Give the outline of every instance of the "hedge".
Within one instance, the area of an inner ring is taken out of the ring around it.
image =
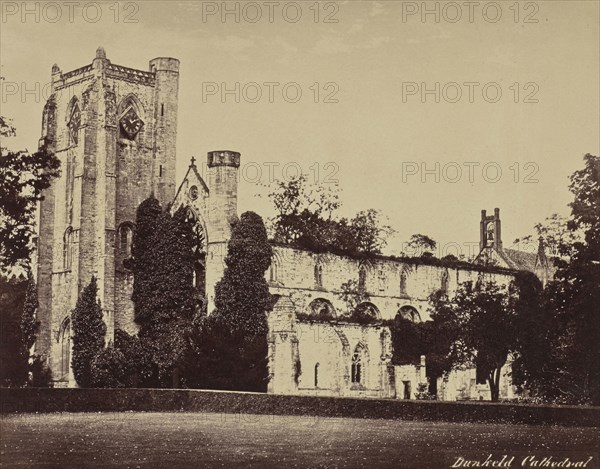
[[[99,412],[122,412],[127,411],[150,412],[198,412],[309,416],[431,421],[507,423],[516,424],[555,424],[569,426],[600,426],[600,407],[568,406],[536,406],[521,404],[478,402],[450,402],[331,397],[298,396],[219,391],[153,389],[13,388],[2,388],[0,392],[0,413]]]

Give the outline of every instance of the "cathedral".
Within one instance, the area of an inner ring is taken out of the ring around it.
[[[134,277],[122,262],[130,257],[137,206],[153,193],[163,207],[186,208],[195,225],[202,262],[196,267],[195,286],[207,297],[210,312],[214,299],[214,287],[222,276],[232,223],[237,217],[237,192],[241,154],[227,149],[207,153],[208,172],[204,181],[193,159],[183,180],[177,186],[175,181],[179,70],[177,58],[153,58],[145,71],[113,64],[100,47],[92,63],[68,72],[52,66],[52,93],[43,110],[41,147],[55,154],[62,162],[62,174],[43,195],[38,212],[35,265],[39,302],[38,319],[41,324],[35,351],[46,356],[57,386],[75,386],[71,365],[71,336],[70,315],[79,293],[95,275],[98,282],[98,293],[107,326],[107,342],[112,340],[117,329],[136,334],[131,297]],[[462,282],[491,276],[499,284],[508,285],[515,270],[532,270],[544,283],[552,276],[542,245],[536,255],[502,248],[499,209],[491,216],[481,213],[479,261],[506,268],[493,273],[476,263],[458,268],[380,256],[367,260],[273,245],[274,257],[266,276],[272,293],[278,299],[269,315],[269,392],[283,394],[345,396],[414,399],[420,384],[426,383],[424,356],[418,365],[393,366],[390,329],[380,323],[356,324],[339,318],[349,309],[339,295],[341,284],[354,279],[368,300],[356,306],[376,319],[389,320],[399,315],[413,321],[429,321],[428,296],[440,289],[452,294]],[[475,370],[453,372],[437,386],[442,400],[485,398],[488,386],[475,383]],[[324,313],[339,320],[325,322],[313,321],[310,317]],[[513,396],[509,381],[504,378],[500,396]]]

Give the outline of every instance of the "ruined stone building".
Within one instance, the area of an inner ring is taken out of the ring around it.
[[[62,162],[62,174],[45,193],[40,205],[37,247],[37,275],[41,328],[35,351],[46,354],[57,385],[75,386],[70,365],[71,345],[70,314],[82,289],[96,276],[107,328],[107,342],[113,339],[115,329],[136,333],[131,299],[133,276],[122,264],[129,257],[137,206],[153,192],[163,206],[186,207],[195,223],[204,263],[197,266],[195,285],[205,293],[210,306],[214,299],[214,287],[222,275],[232,221],[237,218],[237,190],[241,154],[233,151],[209,151],[206,182],[192,161],[182,182],[176,187],[175,176],[179,61],[170,57],[151,60],[147,72],[112,64],[100,47],[92,64],[64,74],[56,65],[52,69],[52,94],[43,111],[42,138],[40,144],[56,154]],[[393,319],[398,314],[414,321],[429,320],[428,296],[441,288],[450,294],[463,282],[488,276],[505,285],[513,279],[509,271],[495,274],[475,264],[458,268],[427,264],[415,259],[376,258],[364,260],[330,254],[321,254],[275,245],[272,264],[266,275],[272,292],[278,299],[269,317],[269,358],[270,374],[269,393],[414,398],[418,384],[425,381],[425,365],[395,366],[391,363],[392,347],[389,329],[379,323],[360,325],[342,319],[327,322],[311,321],[311,316],[325,313],[336,319],[349,311],[339,294],[342,283],[355,280],[367,299],[357,307],[377,319]],[[481,251],[491,250],[513,270],[512,254],[502,250],[499,211],[493,217],[481,216]],[[468,371],[441,385],[444,399],[475,398],[483,391],[472,382],[474,374]],[[544,275],[541,257],[531,270]],[[509,386],[505,386],[504,395],[510,395]]]

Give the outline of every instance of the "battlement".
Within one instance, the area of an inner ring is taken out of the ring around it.
[[[94,75],[94,70],[100,70],[108,77],[129,82],[142,84],[148,86],[155,86],[157,75],[162,72],[179,73],[180,60],[169,57],[161,57],[153,59],[149,62],[149,70],[145,71],[114,64],[106,57],[106,53],[102,47],[99,47],[92,63],[68,72],[63,73],[58,65],[54,64],[52,68],[52,80],[56,89],[63,88],[79,82],[83,79],[92,78]]]
[[[208,167],[211,168],[221,166],[228,166],[236,168],[239,168],[241,155],[239,152],[229,151],[214,151],[208,152]]]

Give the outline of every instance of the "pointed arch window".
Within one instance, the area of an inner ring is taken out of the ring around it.
[[[272,258],[271,263],[269,269],[269,281],[270,283],[274,283],[278,281],[279,259],[274,255]]]
[[[119,252],[122,257],[127,258],[131,257],[132,253],[132,248],[134,231],[134,227],[133,223],[129,222],[125,222],[120,225],[118,235],[118,244]]]
[[[63,267],[65,271],[71,270],[72,266],[73,254],[73,227],[68,227],[65,232],[63,240]]]
[[[68,116],[67,124],[69,139],[69,144],[78,145],[78,136],[79,130],[81,126],[81,114],[79,106],[76,98],[74,98],[70,106],[70,110]]]
[[[59,329],[58,337],[58,341],[60,345],[60,364],[59,368],[60,372],[60,379],[64,380],[68,379],[70,367],[71,336],[71,329],[70,318],[67,316],[62,322]]]
[[[448,270],[447,269],[443,271],[441,279],[441,288],[442,292],[446,293],[448,292],[449,276]]]
[[[319,384],[319,373],[320,363],[316,363],[314,369],[314,387],[317,388]]]
[[[400,277],[400,283],[399,287],[400,291],[400,295],[406,295],[407,277],[407,275],[405,271],[402,271]]]
[[[360,266],[359,271],[358,288],[359,292],[363,293],[366,291],[366,287],[367,271],[366,267],[363,265],[364,266]]]
[[[355,349],[354,353],[352,357],[351,370],[351,380],[352,384],[359,385],[364,385],[364,376],[365,354],[364,346],[360,343]]]
[[[315,284],[318,288],[323,286],[323,271],[322,266],[320,263],[316,263],[314,269],[314,274]]]
[[[416,323],[421,322],[421,317],[417,309],[412,306],[407,305],[402,307],[401,307],[398,312],[398,313],[402,318]]]

